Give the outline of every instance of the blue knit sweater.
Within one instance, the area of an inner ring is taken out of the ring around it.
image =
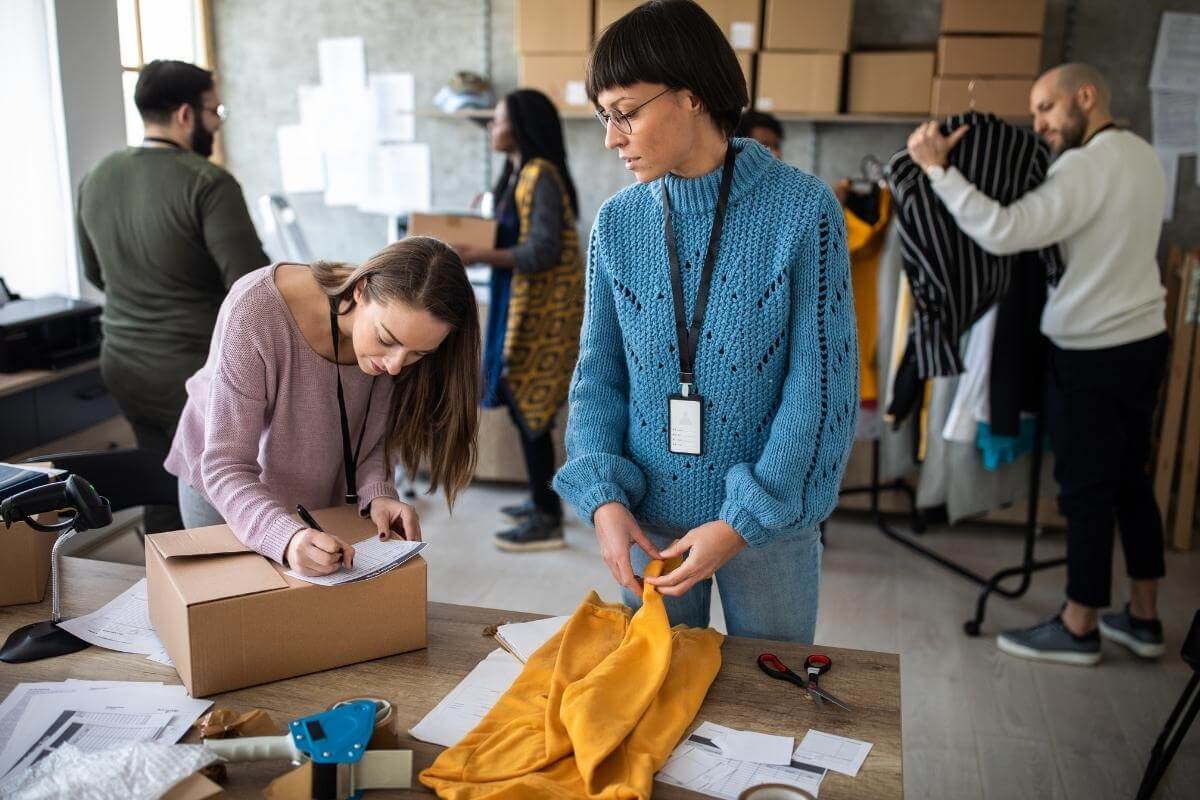
[[[570,393],[566,461],[553,486],[587,521],[603,503],[625,503],[641,523],[683,531],[720,518],[756,547],[786,533],[818,524],[832,512],[855,430],[858,405],[857,340],[842,211],[828,187],[819,179],[777,160],[751,139],[734,139],[738,155],[705,321],[696,358],[696,389],[705,403],[703,456],[675,455],[667,450],[667,396],[679,392],[679,365],[661,201],[662,181],[669,187],[676,246],[681,262],[687,320],[691,319],[718,194],[721,168],[693,180],[673,176],[626,188],[603,204],[592,229],[587,270],[587,298],[580,353]]]

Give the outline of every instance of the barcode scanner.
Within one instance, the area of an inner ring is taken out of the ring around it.
[[[62,618],[60,611],[59,556],[61,546],[76,533],[105,526],[113,522],[110,502],[99,494],[87,480],[77,475],[70,475],[66,479],[26,490],[4,500],[0,505],[0,514],[6,529],[19,522],[23,522],[35,530],[58,535],[51,553],[51,578],[52,618],[48,621],[29,624],[14,631],[0,649],[0,662],[21,663],[76,652],[88,647],[87,643],[58,626]],[[35,519],[36,515],[54,511],[65,512],[64,519],[46,526]],[[3,532],[0,532],[0,547],[3,547]]]

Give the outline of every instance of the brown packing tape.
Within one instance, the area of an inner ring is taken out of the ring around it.
[[[365,700],[376,704],[377,709],[374,733],[368,745],[368,749],[398,749],[400,745],[399,736],[396,726],[396,717],[394,705],[389,701],[381,698],[363,697],[353,697],[333,703],[330,709],[346,703]]]
[[[277,735],[283,733],[284,729],[275,724],[265,710],[257,709],[241,713],[225,707],[218,707],[199,718],[194,725],[202,738],[218,738],[251,737]]]

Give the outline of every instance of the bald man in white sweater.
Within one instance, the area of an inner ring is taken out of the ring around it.
[[[1157,658],[1165,650],[1156,605],[1158,580],[1164,576],[1163,523],[1153,495],[1148,466],[1152,419],[1166,358],[1165,293],[1155,258],[1163,220],[1166,181],[1154,149],[1142,138],[1113,124],[1109,89],[1102,75],[1090,65],[1074,63],[1058,66],[1040,77],[1030,93],[1035,130],[1058,156],[1041,185],[1005,207],[983,193],[946,161],[949,153],[967,131],[965,127],[943,136],[935,122],[920,126],[908,139],[909,156],[926,171],[933,189],[964,232],[990,253],[1007,254],[1058,244],[1067,266],[1058,284],[1049,288],[1040,328],[1050,341],[1047,413],[1060,492],[1058,505],[1068,522],[1067,602],[1059,614],[1032,628],[1004,632],[997,638],[1000,649],[1015,656],[1080,665],[1099,663],[1102,635],[1146,658]],[[1119,527],[1131,586],[1130,599],[1121,613],[1099,615],[1109,605],[1114,527]]]

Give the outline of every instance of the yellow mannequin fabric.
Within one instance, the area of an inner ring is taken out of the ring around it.
[[[864,222],[848,209],[844,208],[848,247],[851,260],[851,277],[856,313],[856,320],[859,344],[860,374],[860,397],[863,402],[878,402],[879,396],[876,362],[878,337],[877,271],[892,213],[890,192],[881,186],[879,202],[879,219],[873,223]]]
[[[635,614],[622,604],[605,604],[593,590],[560,631],[529,658],[520,676],[481,722],[455,746],[443,752],[419,779],[445,800],[525,800],[529,798],[587,798],[591,800],[644,800],[650,797],[653,777],[691,724],[720,668],[723,635],[711,629],[670,627],[661,595],[646,583],[642,608]],[[646,568],[646,577],[663,574],[663,561],[653,561]]]

